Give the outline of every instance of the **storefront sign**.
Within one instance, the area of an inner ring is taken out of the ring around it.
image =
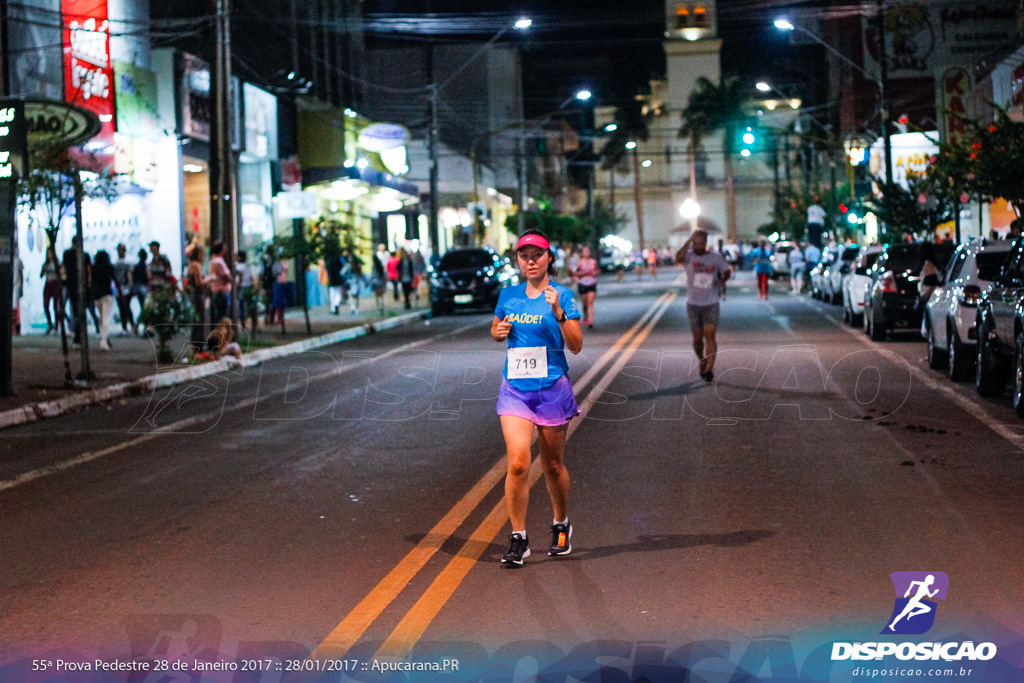
[[[155,136],[160,133],[157,99],[157,79],[155,73],[129,63],[114,61],[113,66],[115,81],[115,89],[117,124],[118,131],[132,136],[149,137]]]
[[[8,183],[26,175],[26,152],[27,146],[25,121],[23,103],[15,100],[0,101],[0,182]]]
[[[318,214],[317,196],[314,192],[300,191],[289,191],[278,193],[275,198],[276,212],[279,219],[288,219],[305,218]]]
[[[961,138],[967,133],[967,110],[966,103],[971,91],[971,77],[964,69],[952,69],[943,76],[943,110],[941,114],[944,124],[944,141],[954,145],[960,144]]]
[[[1017,1],[1013,0],[987,0],[983,2],[962,2],[955,4],[936,3],[929,7],[926,3],[891,4],[885,9],[886,51],[890,79],[938,76],[951,66],[969,66],[978,59],[991,53],[993,46],[1012,43],[1015,35]],[[866,18],[863,32],[866,50],[865,68],[871,73],[879,73],[880,42],[874,16]]]
[[[243,83],[245,133],[244,131],[244,152],[252,158],[260,160],[277,158],[278,151],[277,136],[277,98],[273,95],[248,83]]]
[[[914,176],[922,174],[930,164],[931,157],[939,153],[939,149],[936,140],[938,135],[936,130],[925,133],[910,133],[891,135],[891,142],[894,180],[906,189],[908,176]],[[870,167],[873,175],[881,176],[884,172],[883,167],[884,152],[883,147],[883,140],[879,139],[872,145],[871,152]]]
[[[63,45],[65,56],[65,100],[70,104],[78,106],[95,114],[101,123],[101,129],[92,141],[93,151],[103,152],[114,144],[115,123],[114,119],[115,105],[113,68],[110,59],[110,39],[106,0],[61,0],[64,30]]]
[[[70,147],[83,144],[101,133],[102,123],[93,111],[69,105],[63,102],[29,99],[24,102],[24,111],[28,141],[32,147]],[[110,142],[113,144],[113,134]]]
[[[364,149],[371,152],[380,152],[405,146],[409,138],[408,130],[404,127],[396,124],[378,123],[364,128],[359,134],[359,145]]]

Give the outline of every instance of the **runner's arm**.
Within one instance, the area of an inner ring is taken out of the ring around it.
[[[676,253],[675,260],[677,264],[683,264],[685,260],[685,257],[689,249],[690,245],[692,241],[692,237],[688,239]]]

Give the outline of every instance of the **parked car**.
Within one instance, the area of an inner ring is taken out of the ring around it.
[[[842,281],[844,276],[850,272],[850,268],[860,251],[860,246],[847,246],[838,251],[838,255],[822,273],[822,299],[833,304],[841,304],[843,300]]]
[[[430,298],[432,314],[436,316],[451,312],[457,308],[483,307],[494,309],[501,291],[504,287],[518,284],[518,273],[507,260],[487,248],[460,248],[447,251],[430,273]]]
[[[829,265],[826,261],[831,255],[824,251],[821,261],[809,271],[808,278],[810,285],[812,298],[818,299],[822,299],[822,288],[823,286],[822,277]]]
[[[933,369],[947,368],[949,377],[955,381],[969,378],[975,361],[977,333],[977,308],[983,292],[997,279],[1010,251],[1011,241],[977,239],[958,247],[942,278],[943,285],[936,289],[927,303],[923,332],[928,342],[928,361]]]
[[[976,349],[975,386],[979,394],[985,396],[997,396],[1002,394],[1012,369],[1021,365],[1021,353],[1018,347],[1022,344],[1020,303],[1024,290],[1024,240],[1018,238],[1012,242],[1002,269],[982,295],[977,307],[976,320]],[[1021,376],[1015,372],[1014,409],[1021,415],[1024,408],[1020,399]]]
[[[863,327],[873,341],[882,341],[892,329],[918,329],[922,323],[924,306],[919,303],[920,295],[919,289],[922,243],[901,243],[886,245],[871,271],[872,278],[865,299]],[[948,264],[954,249],[954,244],[947,242],[934,245],[935,264],[941,272]]]
[[[853,263],[842,281],[842,294],[843,318],[850,326],[855,327],[862,324],[865,297],[871,282],[870,272],[882,251],[884,247],[876,244],[861,249],[857,258]]]
[[[613,272],[621,268],[626,268],[630,265],[627,262],[628,256],[620,250],[616,248],[603,248],[598,259],[600,269],[604,272]]]
[[[774,250],[771,257],[772,273],[771,278],[776,279],[780,277],[790,277],[791,271],[791,267],[788,259],[788,255],[793,249],[795,245],[793,242],[780,242],[774,244]]]

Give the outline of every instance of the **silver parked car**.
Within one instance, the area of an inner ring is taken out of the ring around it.
[[[859,327],[862,323],[866,295],[872,279],[870,271],[883,249],[882,245],[874,244],[861,249],[856,260],[852,264],[847,274],[843,276],[842,291],[843,320],[853,327]]]
[[[975,361],[977,336],[976,323],[978,302],[992,281],[997,278],[1010,250],[1010,240],[989,240],[979,238],[959,246],[946,269],[940,286],[935,289],[926,305],[926,311],[922,326],[922,332],[928,341],[928,364],[935,369],[947,368],[949,377],[954,380],[962,380],[970,377]]]
[[[822,299],[834,304],[841,304],[843,300],[842,282],[844,277],[850,272],[852,264],[859,254],[860,247],[853,245],[840,248],[837,258],[828,266],[822,274]]]

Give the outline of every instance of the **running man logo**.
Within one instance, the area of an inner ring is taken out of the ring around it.
[[[906,635],[923,634],[933,627],[937,605],[934,599],[945,600],[950,578],[944,572],[893,572],[890,577],[894,585],[896,598],[894,608],[888,624],[880,634],[902,634]]]
[[[542,315],[537,315],[521,314],[517,313],[510,316],[509,321],[513,323],[526,324],[540,324],[542,319]]]

